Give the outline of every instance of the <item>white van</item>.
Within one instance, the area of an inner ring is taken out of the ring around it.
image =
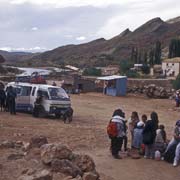
[[[16,89],[17,96],[16,101],[16,110],[19,111],[24,111],[33,112],[34,104],[36,100],[38,93],[41,93],[43,96],[42,104],[43,108],[43,111],[44,115],[54,115],[58,117],[65,112],[67,108],[71,107],[71,102],[69,97],[63,88],[54,86],[41,84],[22,83],[10,82],[12,83],[8,83],[6,88],[10,86],[11,86]]]

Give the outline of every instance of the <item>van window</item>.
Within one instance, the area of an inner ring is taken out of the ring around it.
[[[46,99],[49,99],[49,96],[47,91],[43,90],[38,90],[37,94],[39,95],[37,96],[42,96]]]
[[[32,96],[34,96],[36,88],[37,87],[34,87],[32,92]]]
[[[63,90],[65,89],[59,88],[48,88],[49,93],[52,100],[62,99],[69,98],[65,91]]]
[[[20,87],[15,87],[16,94],[18,95],[22,94],[21,93],[22,88]]]
[[[32,88],[33,87],[23,86],[22,89],[21,96],[30,96],[30,95]]]

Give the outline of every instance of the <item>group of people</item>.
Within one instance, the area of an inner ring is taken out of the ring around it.
[[[126,121],[125,113],[120,109],[116,109],[113,113],[112,117],[109,123],[107,128],[107,132],[111,140],[111,147],[110,147],[112,155],[115,159],[122,159],[118,152],[122,151],[122,146],[124,147],[124,151],[127,151],[128,137],[128,130],[130,133],[131,149],[136,152],[137,152],[141,155],[144,155],[144,158],[149,159],[166,160],[170,162],[173,162],[173,166],[177,166],[180,159],[180,120],[176,121],[174,132],[174,136],[170,142],[168,143],[166,135],[165,127],[163,124],[159,124],[158,114],[155,112],[150,113],[150,120],[148,120],[147,115],[143,114],[140,120],[139,116],[137,112],[132,112],[131,117]]]
[[[8,111],[11,113],[9,114],[14,114],[15,116],[16,112],[16,105],[15,101],[17,94],[16,96],[16,92],[15,89],[11,86],[9,86],[6,90],[6,92],[2,87],[0,90],[0,107],[1,111]]]

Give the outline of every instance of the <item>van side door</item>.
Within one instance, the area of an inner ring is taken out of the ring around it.
[[[32,107],[30,103],[30,96],[32,88],[31,86],[20,86],[21,90],[19,94],[17,94],[16,103],[16,108],[17,110],[26,111],[31,111],[32,109]]]

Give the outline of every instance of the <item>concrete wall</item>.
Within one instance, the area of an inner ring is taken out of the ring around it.
[[[156,86],[160,86],[166,88],[173,88],[172,85],[171,80],[163,79],[132,79],[128,78],[127,84],[127,88],[131,88],[135,86],[138,87],[140,87],[146,85],[155,84]]]
[[[177,76],[180,72],[180,63],[175,63],[177,62],[173,63],[169,62],[170,63],[164,62],[162,64],[163,73],[164,75],[166,70],[166,75],[169,76],[173,73],[171,72],[174,72],[174,76]]]

